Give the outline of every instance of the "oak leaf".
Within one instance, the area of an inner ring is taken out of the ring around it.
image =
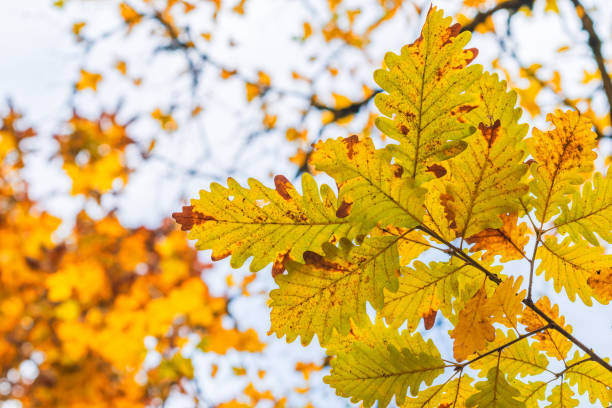
[[[548,358],[541,352],[530,345],[528,339],[523,339],[506,347],[499,353],[493,353],[473,363],[471,367],[480,370],[480,374],[484,376],[488,373],[490,369],[497,367],[503,372],[507,374],[509,378],[515,378],[519,375],[523,377],[531,375],[537,375],[546,371],[549,364]],[[509,330],[506,332],[497,328],[494,341],[487,346],[488,350],[493,350],[504,345],[516,340],[518,337],[514,330]]]
[[[510,384],[520,391],[520,396],[515,397],[517,399],[525,404],[526,408],[541,408],[541,401],[546,399],[547,382],[541,381],[523,381],[516,379]]]
[[[374,79],[387,93],[380,93],[375,98],[375,104],[385,117],[377,118],[376,125],[382,133],[401,143],[387,146],[390,152],[406,170],[408,176],[418,185],[433,177],[426,169],[431,165],[454,156],[465,148],[465,142],[460,141],[474,130],[469,125],[460,122],[463,112],[468,111],[475,101],[475,95],[467,91],[472,83],[481,75],[482,68],[478,65],[467,66],[477,56],[477,49],[463,49],[470,37],[469,32],[460,33],[460,25],[451,25],[451,18],[444,18],[442,10],[431,8],[420,37],[412,44],[403,47],[400,55],[389,52],[385,56],[386,69],[380,69],[374,72]]]
[[[466,302],[465,306],[459,313],[458,321],[455,327],[450,333],[451,337],[455,340],[453,348],[454,356],[457,361],[462,361],[475,352],[481,351],[485,349],[487,342],[492,342],[495,338],[495,330],[493,326],[493,317],[497,310],[497,305],[491,304],[488,298],[484,287],[482,287],[470,300]]]
[[[485,251],[481,259],[491,261],[496,255],[500,255],[500,262],[506,262],[521,259],[525,256],[524,249],[525,245],[529,242],[529,235],[531,232],[526,223],[518,224],[518,213],[514,212],[509,214],[502,214],[501,217],[503,223],[501,227],[496,229],[490,228],[484,230],[466,239],[466,243],[474,244],[469,251]]]
[[[397,277],[399,270],[397,243],[399,237],[391,236],[366,238],[360,246],[355,247],[345,239],[341,240],[339,248],[328,244],[324,246],[325,257],[310,251],[304,253],[305,264],[294,262],[287,262],[288,274],[276,276],[279,288],[270,292],[271,318],[271,333],[276,333],[278,337],[286,334],[288,343],[292,341],[299,335],[304,346],[309,343],[316,333],[321,344],[326,344],[333,334],[335,328],[342,336],[349,332],[351,319],[360,325],[369,320],[366,313],[367,300],[377,309],[381,308],[383,303],[383,289],[397,290]]]
[[[575,301],[577,294],[587,306],[592,305],[593,290],[587,282],[599,271],[605,274],[612,269],[612,255],[605,255],[602,247],[590,247],[583,242],[571,246],[571,241],[568,237],[560,243],[554,238],[548,237],[538,249],[536,259],[541,260],[536,271],[537,275],[544,273],[546,280],[553,279],[554,289],[558,293],[564,288],[570,301]],[[596,298],[606,304],[605,295],[603,299]]]
[[[561,384],[554,387],[551,393],[548,398],[548,402],[551,404],[546,405],[546,408],[573,408],[578,407],[579,401],[574,398],[574,393],[570,387],[565,382],[561,382]]]
[[[500,82],[497,76],[486,74],[475,84],[481,91],[481,102],[476,108],[466,114],[466,121],[482,120],[483,122],[473,124],[479,129],[465,141],[468,145],[466,150],[448,162],[450,177],[447,182],[447,196],[444,200],[449,218],[454,222],[457,235],[467,238],[489,228],[496,229],[503,226],[500,215],[518,210],[519,200],[528,190],[528,186],[521,181],[528,167],[522,161],[525,154],[521,142],[526,129],[517,123],[521,113],[513,108],[516,98],[515,92],[507,92],[505,82]]]
[[[413,186],[411,179],[404,176],[404,170],[401,166],[391,164],[383,151],[376,150],[370,138],[359,139],[355,134],[348,138],[330,139],[316,144],[316,149],[311,158],[311,164],[318,170],[325,172],[336,180],[339,188],[339,200],[352,205],[353,220],[362,224],[366,230],[378,225],[384,228],[389,224],[396,227],[413,228],[421,222],[424,213],[423,204],[425,190]]]
[[[559,360],[564,360],[572,346],[572,342],[556,330],[550,329],[546,329],[532,336],[536,341],[533,345],[540,350],[544,351],[546,354]],[[569,333],[572,333],[572,327],[565,324],[565,318],[559,315],[559,310],[558,305],[552,306],[550,300],[546,297],[541,297],[535,304],[539,309]],[[526,307],[519,319],[520,323],[525,325],[527,331],[532,332],[547,326],[547,322],[534,311]]]
[[[475,392],[472,385],[473,379],[466,374],[462,374],[459,378],[444,382],[443,384],[431,386],[419,392],[418,396],[414,397],[408,396],[401,408],[452,408],[453,406],[460,407],[465,406],[465,400]]]
[[[605,179],[599,172],[595,173],[592,181],[587,181],[582,187],[582,193],[575,192],[572,198],[571,207],[563,204],[560,215],[553,222],[560,233],[568,233],[574,242],[579,243],[583,239],[587,239],[592,245],[599,246],[599,241],[595,234],[602,238],[609,243],[612,243],[612,171],[608,170]]]
[[[598,401],[604,406],[610,406],[612,403],[612,372],[607,370],[599,364],[587,357],[582,355],[578,352],[575,352],[574,357],[567,364],[569,368],[564,375],[567,379],[571,387],[577,385],[578,392],[581,396],[587,391],[589,400],[592,404]]]
[[[577,112],[569,111],[565,112],[558,110],[553,114],[547,114],[547,120],[554,125],[554,129],[543,132],[534,127],[532,137],[526,141],[529,152],[535,161],[531,166],[532,181],[530,183],[530,190],[533,196],[529,203],[534,207],[536,218],[543,224],[559,212],[559,208],[567,204],[569,194],[575,193],[578,185],[582,184],[590,174],[593,169],[593,161],[597,156],[593,149],[597,146],[596,135],[591,129],[591,123]]]
[[[342,237],[354,238],[360,231],[345,218],[341,218],[336,215],[340,205],[332,190],[326,185],[321,186],[320,191],[311,175],[305,174],[302,178],[303,195],[299,194],[295,188],[286,178],[278,175],[275,179],[276,189],[269,188],[253,179],[249,179],[249,188],[242,187],[233,179],[228,179],[228,188],[212,183],[210,192],[202,190],[199,199],[193,199],[190,207],[184,207],[183,212],[172,215],[182,225],[184,230],[189,230],[189,238],[198,240],[195,246],[199,249],[212,249],[212,259],[221,259],[231,255],[230,266],[239,268],[251,255],[253,258],[249,269],[256,272],[275,260],[284,258],[287,253],[292,260],[301,261],[303,253],[307,250],[322,254],[321,245],[326,242],[336,240]]]
[[[587,280],[588,285],[591,287],[596,298],[600,299],[601,303],[606,303],[612,300],[612,267],[604,270],[596,270]]]
[[[416,329],[420,319],[432,311],[440,310],[449,319],[452,315],[452,308],[453,298],[462,297],[470,293],[469,288],[474,283],[481,284],[482,273],[471,266],[461,261],[454,259],[449,262],[433,262],[428,265],[416,260],[412,268],[402,268],[398,290],[394,292],[386,291],[382,314],[395,328],[406,322],[409,331]],[[476,292],[472,290],[472,294]]]
[[[363,343],[359,341],[354,341],[347,350],[339,353],[336,359],[332,361],[330,375],[325,377],[324,381],[335,389],[337,394],[342,396],[351,397],[351,401],[355,403],[362,401],[364,406],[370,408],[377,400],[379,406],[387,406],[393,397],[399,405],[403,404],[408,391],[413,395],[417,395],[421,384],[430,385],[444,370],[445,365],[437,349],[431,340],[425,341],[418,332],[411,336],[406,330],[397,338],[397,330],[378,325],[375,329],[383,333],[375,343]],[[396,344],[389,344],[383,340],[388,336],[398,339]]]
[[[500,371],[500,369],[494,367],[489,370],[487,374],[487,381],[475,383],[475,387],[478,391],[466,400],[466,407],[471,408],[525,408],[525,404],[519,400],[520,392],[506,380],[506,374]]]

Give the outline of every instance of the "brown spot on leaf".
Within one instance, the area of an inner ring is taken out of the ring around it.
[[[440,196],[441,203],[443,206],[445,210],[445,215],[447,219],[449,221],[449,225],[452,229],[456,228],[455,215],[448,203],[451,201],[455,201],[451,194],[445,193],[441,193]]]
[[[26,256],[25,259],[27,265],[32,269],[38,269],[40,268],[40,264],[38,260],[35,259],[28,256]]]
[[[447,174],[447,170],[442,166],[437,164],[433,164],[433,165],[427,167],[427,170],[433,173],[436,177],[436,178],[440,178]]]
[[[460,114],[458,113],[464,114],[469,112],[476,108],[478,106],[472,105],[462,105],[452,112],[454,114]]]
[[[278,275],[282,274],[286,268],[286,263],[291,259],[289,255],[289,251],[285,251],[285,252],[278,254],[278,255],[275,260],[272,267],[272,277],[276,277]]]
[[[478,127],[482,134],[484,138],[488,143],[488,146],[491,147],[495,142],[499,135],[501,123],[499,119],[497,119],[492,126],[488,126],[481,122]]]
[[[340,270],[344,269],[337,264],[328,260],[323,256],[311,251],[305,251],[303,255],[304,260],[307,265],[315,266],[322,269],[329,270]]]
[[[478,55],[479,51],[477,48],[473,48],[465,50],[468,51],[472,53],[471,57],[466,60],[465,64],[467,65],[471,63]]]
[[[400,128],[400,130],[403,135],[407,135],[409,131],[409,130],[405,125],[401,125]]]
[[[283,199],[288,201],[292,199],[290,191],[294,190],[294,187],[286,177],[282,175],[276,175],[274,179],[275,187],[276,190]]]
[[[430,330],[434,325],[437,314],[437,310],[431,310],[429,311],[423,315],[424,325],[424,326],[426,330]]]
[[[201,213],[193,210],[193,206],[183,206],[182,212],[176,212],[171,215],[177,223],[181,225],[181,230],[186,231],[191,230],[194,226],[210,220],[215,220],[215,218]]]
[[[336,212],[336,217],[340,218],[344,218],[348,216],[353,205],[353,203],[351,200],[350,202],[343,199],[342,203],[341,204],[338,208]]]
[[[461,24],[457,23],[454,24],[448,28],[449,34],[451,37],[455,37],[459,35],[461,31]]]
[[[448,44],[452,43],[452,40],[460,33],[461,29],[461,25],[457,23],[447,28],[443,35],[441,39],[444,40],[440,47],[442,47],[446,46]]]
[[[231,255],[233,250],[225,248],[222,252],[213,253],[210,258],[214,261],[218,261],[223,259]]]
[[[354,145],[356,145],[359,141],[359,137],[356,135],[351,135],[350,137],[346,138],[345,138],[341,141],[346,145],[347,149],[347,155],[349,159],[352,159],[354,155]]]
[[[393,166],[392,164],[393,172],[393,173],[396,178],[401,178],[402,175],[404,171],[404,169],[401,165],[395,164]]]

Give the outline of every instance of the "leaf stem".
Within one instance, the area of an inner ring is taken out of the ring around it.
[[[553,373],[555,374],[555,378],[557,378],[563,375],[570,369],[583,363],[594,360],[590,357],[572,364],[566,367],[565,369],[558,373]]]
[[[455,255],[469,264],[483,272],[489,279],[499,285],[502,281],[501,278],[497,275],[489,271],[458,248],[451,243],[447,241],[436,233],[430,229],[423,225],[421,225],[415,228],[417,228],[425,232],[431,236],[435,239],[447,246],[451,251],[451,255]]]
[[[529,271],[528,292],[527,297],[531,302],[532,297],[532,293],[533,281],[535,265],[535,259],[537,254],[538,246],[540,242],[541,236],[541,227],[540,230],[536,231],[536,240],[534,244],[534,247],[531,259],[529,259],[530,267]]]

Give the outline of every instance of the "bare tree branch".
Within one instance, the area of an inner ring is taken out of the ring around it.
[[[362,109],[370,103],[378,93],[382,92],[382,89],[378,89],[366,98],[362,100],[354,102],[348,106],[343,108],[334,108],[317,102],[314,98],[311,98],[311,107],[319,110],[331,112],[333,116],[331,123],[335,122],[348,116],[359,113]],[[308,164],[310,158],[314,150],[314,144],[322,135],[323,131],[327,125],[322,126],[316,139],[312,143],[309,149],[306,153],[306,156],[304,162],[296,172],[295,178],[299,177],[301,174],[309,171]]]
[[[610,120],[612,120],[612,81],[607,71],[601,49],[602,43],[595,30],[593,21],[582,5],[579,0],[571,0],[582,23],[583,28],[589,35],[588,44],[591,49],[603,82],[604,91],[608,100],[609,108]]]
[[[516,13],[521,7],[525,6],[531,9],[533,6],[534,0],[507,0],[503,2],[498,4],[494,7],[486,11],[480,12],[477,14],[471,22],[463,26],[461,30],[462,32],[467,31],[473,32],[476,27],[480,24],[485,22],[487,18],[491,16],[498,11],[503,10],[508,10],[512,14]]]

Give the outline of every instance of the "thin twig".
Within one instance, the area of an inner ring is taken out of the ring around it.
[[[467,263],[483,272],[489,279],[499,285],[502,281],[501,278],[497,275],[489,271],[468,255],[463,252],[463,251],[452,244],[427,227],[422,225],[417,228],[425,232],[448,247],[452,251],[452,255],[454,255],[465,261]]]
[[[301,174],[309,171],[308,162],[314,151],[314,143],[320,139],[325,128],[328,125],[344,118],[358,113],[373,100],[376,95],[382,91],[382,89],[377,89],[365,99],[355,102],[344,108],[334,108],[320,103],[313,98],[311,98],[310,106],[319,110],[331,112],[333,116],[331,122],[321,127],[318,135],[311,145],[307,152],[303,163],[296,172],[295,178],[299,177]]]
[[[571,0],[575,7],[578,15],[582,23],[583,28],[589,35],[588,44],[591,49],[603,82],[604,91],[608,101],[610,118],[612,121],[612,81],[607,71],[601,49],[602,43],[595,30],[593,21],[582,5],[579,0]]]
[[[486,11],[480,12],[476,15],[472,21],[462,27],[461,32],[468,31],[473,32],[478,25],[485,22],[487,18],[491,16],[498,11],[503,10],[508,10],[512,14],[516,13],[521,7],[525,6],[531,9],[533,6],[534,0],[507,0]]]

